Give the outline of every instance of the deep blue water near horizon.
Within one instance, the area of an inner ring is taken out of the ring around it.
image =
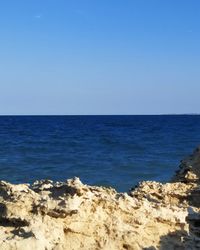
[[[127,191],[141,180],[154,180],[164,182],[168,181],[172,176],[178,167],[180,160],[192,152],[195,147],[200,144],[200,115],[160,115],[136,116],[132,116],[0,116],[0,178],[13,183],[32,182],[37,179],[51,179],[61,181],[77,176],[85,183],[93,185],[98,185],[111,186],[115,188],[119,191]]]

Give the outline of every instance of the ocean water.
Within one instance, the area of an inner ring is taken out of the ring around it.
[[[115,188],[119,191],[127,191],[141,180],[154,180],[164,182],[168,181],[178,167],[179,161],[193,151],[196,146],[200,144],[200,116],[196,115],[162,115],[160,116],[0,116],[0,179],[15,183],[28,182],[32,182],[37,179],[42,179],[65,180],[72,177],[77,176],[85,183],[95,185],[111,186]]]

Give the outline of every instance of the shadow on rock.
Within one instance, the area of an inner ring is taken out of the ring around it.
[[[143,248],[143,250],[179,250],[184,250],[195,249],[193,248],[188,248],[187,244],[186,244],[185,240],[188,236],[187,232],[185,231],[178,230],[178,231],[173,232],[163,236],[160,239],[159,245],[157,248],[153,246],[147,247],[148,248]]]

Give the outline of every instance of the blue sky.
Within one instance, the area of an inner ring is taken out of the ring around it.
[[[200,99],[200,0],[82,0],[1,0],[0,5],[0,114],[149,114],[172,113],[199,113]]]

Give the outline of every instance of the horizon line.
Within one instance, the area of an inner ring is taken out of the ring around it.
[[[0,116],[166,116],[187,115],[200,115],[200,113],[165,113],[155,114],[151,113],[153,114],[0,114]]]

